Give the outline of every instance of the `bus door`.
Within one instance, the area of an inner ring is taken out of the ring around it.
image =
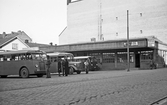
[[[3,65],[3,59],[4,61],[3,56],[0,56],[0,75],[2,75],[4,70]]]
[[[58,58],[59,57],[51,57],[51,61],[50,70],[51,73],[57,73],[58,71],[58,60],[57,62]]]

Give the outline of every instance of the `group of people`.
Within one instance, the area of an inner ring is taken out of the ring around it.
[[[59,58],[58,61],[58,73],[60,77],[62,73],[63,76],[68,76],[69,72],[69,63],[66,57],[63,59]],[[47,69],[46,67],[46,78],[51,78],[50,72],[49,68],[50,70],[51,60],[50,62],[50,58],[51,57],[47,56],[47,60],[46,65]],[[87,75],[88,74],[90,67],[90,60],[88,59],[84,62],[85,67],[85,71]]]
[[[68,76],[69,72],[69,63],[67,59],[67,58],[62,59],[64,60],[59,59],[58,62],[58,71],[60,77],[61,75],[61,71],[63,76]],[[46,69],[46,78],[51,78],[50,72],[49,68],[50,70],[51,60],[50,62],[50,58],[51,57],[47,56]]]
[[[69,63],[67,59],[67,58],[62,59],[64,60],[59,59],[58,62],[58,71],[60,77],[61,75],[61,71],[63,76],[68,76],[69,72]]]

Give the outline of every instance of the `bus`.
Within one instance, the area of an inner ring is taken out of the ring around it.
[[[52,53],[47,53],[47,54],[50,58],[51,59],[50,72],[53,73],[58,73],[58,59],[62,59],[63,61],[64,57],[65,59],[66,57],[69,62],[69,74],[73,74],[75,72],[78,74],[80,74],[83,69],[84,69],[82,65],[84,65],[80,63],[82,62],[77,62],[75,61],[74,63],[73,59],[74,57],[72,53],[60,52],[54,52]]]
[[[93,56],[76,56],[75,58],[74,56],[74,61],[80,62],[78,61],[83,62],[84,62],[89,59],[90,63],[89,70],[94,71],[100,69],[98,68],[97,59]]]
[[[12,51],[4,52],[0,52],[0,76],[4,78],[8,76],[9,75],[18,75],[23,78],[27,78],[31,75],[37,75],[37,77],[41,77],[46,74],[46,69],[45,71],[46,66],[45,66],[47,58],[45,52],[38,50],[19,50],[17,51]]]

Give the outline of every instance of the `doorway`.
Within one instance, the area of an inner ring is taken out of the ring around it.
[[[135,54],[135,67],[140,68],[140,54]]]

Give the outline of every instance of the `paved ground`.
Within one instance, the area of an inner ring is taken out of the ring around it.
[[[0,80],[0,105],[148,105],[153,102],[163,97],[167,96],[167,69],[157,69],[155,70],[134,70],[129,72],[123,71],[99,71],[91,72],[88,74],[83,73],[79,75],[70,75],[67,77],[58,77],[58,75],[52,75],[52,78],[44,78],[46,77],[41,78],[33,77],[26,79],[16,77],[2,78]]]

